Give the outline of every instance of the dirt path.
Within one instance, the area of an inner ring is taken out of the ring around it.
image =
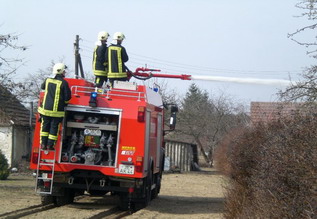
[[[192,218],[205,218],[214,219],[222,218],[223,206],[223,201],[224,201],[222,184],[223,180],[222,176],[217,173],[214,169],[209,169],[204,171],[179,174],[164,174],[163,179],[161,192],[157,199],[153,200],[150,205],[145,209],[143,209],[127,217],[127,219],[138,218],[174,218]]]
[[[131,219],[134,218],[184,218],[222,218],[223,204],[222,176],[217,173],[213,168],[199,172],[164,174],[163,177],[161,192],[157,199],[153,200],[149,206],[125,218]],[[29,175],[11,175],[8,180],[0,181],[0,200],[1,204],[0,213],[0,218],[9,212],[40,205],[40,198],[35,194],[34,187],[34,181],[33,177]],[[106,196],[102,198],[90,197],[86,199],[82,199],[74,204],[51,209],[24,217],[23,218],[65,218],[88,218],[116,205],[118,201],[117,196]]]

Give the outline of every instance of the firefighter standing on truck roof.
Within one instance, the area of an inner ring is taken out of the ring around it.
[[[98,87],[102,87],[103,83],[107,83],[107,75],[108,69],[107,71],[108,65],[107,67],[108,63],[106,62],[107,48],[107,40],[109,36],[109,34],[105,31],[100,31],[98,35],[98,42],[96,42],[96,46],[94,50],[93,57],[93,70],[95,77],[95,86]]]
[[[68,82],[64,79],[66,71],[65,70],[67,67],[62,63],[56,63],[53,68],[53,74],[55,74],[55,78],[47,78],[41,86],[41,89],[45,89],[43,101],[40,104],[38,111],[41,116],[41,127],[40,136],[41,148],[45,150],[54,150],[55,144],[58,138],[59,126],[62,121],[65,114],[64,108],[67,104],[71,98],[71,91],[69,87]]]
[[[113,40],[112,43],[108,48],[107,58],[108,64],[108,78],[112,86],[113,86],[113,82],[116,80],[121,81],[126,81],[128,80],[127,71],[128,70],[125,64],[129,59],[128,55],[125,48],[121,46],[122,42],[125,38],[124,34],[120,32],[116,32],[113,36]]]

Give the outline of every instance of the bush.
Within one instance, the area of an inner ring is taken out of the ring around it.
[[[231,174],[231,166],[229,160],[232,150],[231,146],[233,142],[240,138],[245,133],[246,127],[239,127],[229,131],[223,138],[218,147],[217,146],[214,153],[215,161],[215,167],[223,174],[227,176]]]
[[[262,124],[245,131],[244,134],[228,142],[225,146],[231,150],[226,150],[227,158],[230,167],[227,173],[231,182],[226,189],[225,214],[226,218],[315,218],[317,214],[317,162],[317,119],[313,116],[302,116],[298,115],[291,119],[283,119],[267,125]]]
[[[10,172],[9,171],[9,167],[8,162],[6,158],[2,152],[0,150],[0,180],[4,180],[8,178]]]

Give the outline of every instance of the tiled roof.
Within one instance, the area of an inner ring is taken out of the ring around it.
[[[285,117],[294,114],[297,109],[301,106],[302,106],[302,103],[282,102],[251,102],[251,119],[252,123],[264,122],[265,123],[276,120],[282,116]]]
[[[29,126],[29,115],[30,113],[28,109],[26,109],[14,95],[4,87],[0,84],[0,124],[12,124],[24,126]]]

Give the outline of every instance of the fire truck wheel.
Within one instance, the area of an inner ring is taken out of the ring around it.
[[[161,183],[162,179],[163,169],[158,173],[159,178],[158,181],[158,195],[160,193],[161,187]]]
[[[54,202],[55,206],[60,206],[68,204],[73,203],[74,199],[74,193],[73,191],[69,189],[65,189],[64,194],[63,196],[55,196],[55,198]]]
[[[54,203],[54,199],[53,196],[41,196],[41,203],[44,207],[44,205],[48,205]]]
[[[151,170],[148,175],[144,180],[144,199],[143,197],[142,201],[138,207],[139,208],[144,208],[149,205],[149,204],[151,200],[152,195],[151,186],[153,183],[153,174]]]
[[[161,183],[162,177],[162,173],[159,174],[158,185],[158,189],[157,193],[159,194],[161,189]]]
[[[155,199],[158,195],[160,191],[161,178],[159,173],[157,173],[156,175],[155,173],[154,180],[154,181],[156,185],[154,189],[152,190],[151,195],[151,199]]]

